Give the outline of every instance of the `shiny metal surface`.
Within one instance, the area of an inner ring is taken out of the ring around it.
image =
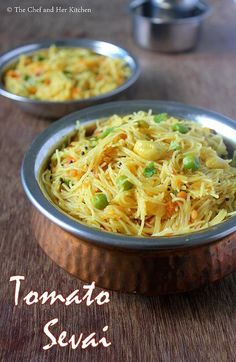
[[[233,152],[236,148],[236,122],[222,115],[200,108],[194,107],[172,102],[142,100],[144,101],[133,101],[113,102],[97,106],[91,107],[69,115],[54,123],[35,139],[26,154],[22,165],[21,174],[21,178],[24,189],[31,202],[35,205],[38,210],[57,225],[83,240],[87,240],[99,245],[103,245],[107,247],[117,247],[148,250],[157,250],[197,245],[206,244],[224,237],[236,231],[236,216],[229,218],[228,220],[206,230],[174,237],[155,237],[151,238],[126,236],[113,233],[107,233],[91,227],[86,226],[71,218],[46,198],[39,185],[38,180],[39,175],[49,158],[56,148],[60,146],[75,129],[75,123],[78,119],[82,123],[90,123],[97,119],[103,118],[116,114],[127,114],[141,110],[147,111],[152,109],[154,113],[162,112],[166,112],[178,118],[188,119],[213,129],[218,133],[222,135],[228,148],[229,156],[232,156]]]
[[[200,287],[206,284],[220,279],[236,270],[236,232],[222,239],[209,244],[164,250],[128,250],[124,248],[108,247],[80,239],[64,231],[45,217],[35,210],[31,211],[31,225],[33,233],[40,246],[50,258],[69,273],[80,279],[89,283],[95,281],[96,285],[104,288],[118,291],[148,295],[161,295],[186,292]]]
[[[152,2],[144,0],[133,0],[129,7],[132,19],[132,28],[133,36],[137,44],[145,48],[156,51],[171,53],[180,52],[190,50],[196,46],[199,38],[202,22],[203,20],[209,12],[209,6],[201,2],[200,2],[191,10],[185,13],[173,10],[164,9],[153,5]]]
[[[197,4],[199,0],[151,0],[152,3],[157,6],[164,9],[172,9],[186,11],[190,10],[197,5]]]
[[[87,39],[71,39],[69,40],[53,40],[37,43],[25,45],[9,51],[0,56],[0,95],[1,95],[15,102],[24,110],[37,116],[49,118],[58,118],[64,115],[77,110],[112,99],[132,86],[138,78],[140,73],[140,69],[137,60],[126,50],[116,45],[106,42]],[[29,54],[37,50],[50,47],[53,44],[59,47],[82,47],[90,49],[99,54],[107,56],[120,58],[124,60],[131,70],[131,75],[127,81],[119,87],[108,93],[102,95],[81,100],[65,101],[46,101],[34,100],[13,94],[9,92],[4,88],[3,77],[5,70],[15,63],[18,57],[23,54]]]

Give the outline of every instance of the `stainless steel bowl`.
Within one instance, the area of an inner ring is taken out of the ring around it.
[[[71,39],[69,40],[54,40],[25,45],[9,51],[0,56],[0,95],[1,95],[15,102],[24,110],[40,117],[53,118],[58,118],[73,111],[81,109],[91,105],[100,103],[112,99],[132,86],[138,78],[140,70],[137,60],[126,50],[116,45],[107,42],[85,39]],[[4,87],[3,77],[6,70],[14,64],[20,55],[25,54],[29,54],[38,50],[50,47],[53,44],[59,47],[81,47],[90,49],[99,54],[112,57],[120,58],[124,60],[131,70],[131,75],[124,84],[110,92],[102,94],[102,95],[81,100],[65,101],[46,101],[34,100],[13,94],[7,91]]]
[[[54,123],[35,139],[25,156],[21,171],[22,184],[27,195],[31,201],[45,216],[65,230],[82,239],[91,241],[96,244],[109,246],[135,249],[140,248],[146,250],[150,249],[154,250],[182,247],[188,245],[198,245],[211,242],[217,239],[222,238],[236,231],[236,216],[232,217],[225,221],[211,228],[189,234],[173,237],[137,237],[120,235],[113,233],[104,232],[95,228],[84,225],[68,216],[45,197],[39,185],[39,176],[49,158],[56,148],[60,146],[75,130],[75,123],[78,119],[82,123],[88,124],[97,119],[107,117],[113,114],[117,114],[122,115],[141,110],[147,111],[152,109],[154,113],[162,112],[166,112],[171,115],[196,122],[215,130],[218,133],[222,135],[228,147],[229,154],[232,156],[233,152],[236,148],[236,123],[232,120],[219,114],[203,109],[172,102],[158,101],[125,101],[121,102],[114,102],[92,107],[69,115]]]
[[[193,49],[197,44],[203,19],[209,14],[209,6],[199,1],[194,8],[188,11],[182,12],[175,9],[166,9],[156,6],[149,0],[133,0],[129,7],[132,18],[132,30],[134,38],[139,46],[152,50],[162,52],[169,52],[173,53],[177,52],[181,52]]]

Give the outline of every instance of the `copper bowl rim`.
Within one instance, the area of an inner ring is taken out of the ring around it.
[[[120,114],[127,114],[139,110],[147,110],[151,109],[155,112],[166,112],[177,117],[199,122],[202,124],[209,124],[210,128],[216,128],[219,133],[221,133],[227,141],[231,142],[231,148],[235,149],[236,131],[236,125],[235,121],[220,114],[205,109],[174,102],[147,100],[112,102],[87,108],[70,114],[53,123],[36,138],[31,145],[25,155],[21,170],[21,178],[22,184],[27,196],[36,208],[49,219],[60,227],[83,240],[97,244],[101,246],[108,247],[124,248],[132,250],[153,250],[174,249],[184,247],[192,247],[207,244],[220,239],[236,231],[236,216],[231,217],[225,221],[212,227],[196,232],[169,237],[137,237],[107,232],[102,231],[96,228],[87,226],[68,216],[48,199],[44,194],[41,189],[38,182],[38,174],[48,158],[59,144],[74,130],[76,120],[80,119],[81,123],[90,123],[97,119],[109,116],[115,113]]]

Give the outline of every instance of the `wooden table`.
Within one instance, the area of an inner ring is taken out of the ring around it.
[[[236,302],[235,275],[229,276],[220,282],[187,294],[156,298],[110,293],[111,303],[100,306],[94,304],[88,307],[84,304],[67,306],[59,302],[52,306],[38,304],[26,305],[21,298],[33,289],[40,294],[47,290],[60,292],[66,295],[78,288],[83,289],[83,283],[64,272],[47,257],[37,244],[33,236],[31,221],[32,208],[22,189],[19,175],[20,167],[24,153],[35,136],[47,127],[50,122],[24,113],[5,99],[1,99],[0,112],[1,116],[0,141],[0,183],[1,206],[0,220],[1,232],[0,255],[1,265],[0,288],[1,307],[0,326],[0,361],[83,361],[132,362],[185,361],[189,362],[202,361],[236,361],[235,347],[236,333],[235,308]],[[198,48],[194,52],[176,55],[157,54],[140,49],[134,44],[131,35],[131,25],[125,8],[129,1],[83,0],[79,4],[86,8],[91,8],[92,12],[83,15],[75,14],[6,13],[7,6],[13,6],[12,2],[1,2],[0,17],[0,51],[4,51],[24,43],[49,38],[88,37],[114,42],[130,49],[139,59],[142,73],[132,98],[161,99],[178,101],[210,108],[236,119],[236,82],[235,78],[236,48],[235,42],[236,26],[235,20],[236,4],[230,1],[212,0],[214,7],[211,17],[207,20],[202,38]],[[68,335],[84,333],[85,337],[95,331],[100,338],[105,334],[101,329],[108,324],[107,339],[112,342],[111,346],[72,350],[71,348],[55,346],[46,351],[42,348],[50,341],[43,332],[44,324],[55,318],[59,318],[58,324],[53,330],[57,337],[62,330],[66,330]],[[14,282],[9,283],[9,278],[15,275],[26,276],[20,291],[20,301],[18,306],[14,306]],[[36,4],[48,7],[75,3],[41,0]],[[14,0],[14,5],[29,6],[36,2]],[[101,291],[98,287],[95,292],[97,294]]]

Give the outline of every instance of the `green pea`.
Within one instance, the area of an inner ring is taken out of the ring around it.
[[[126,176],[121,176],[117,179],[117,183],[118,187],[124,191],[125,191],[129,190],[133,188],[133,184],[128,180]]]
[[[108,204],[108,201],[106,195],[102,193],[96,193],[94,197],[93,195],[92,202],[93,206],[97,209],[101,210],[105,208]]]
[[[186,155],[183,159],[183,166],[185,170],[190,170],[194,171],[198,170],[200,166],[200,162],[198,157],[192,154],[188,154],[190,155]]]
[[[177,131],[183,134],[187,133],[189,130],[189,129],[185,124],[181,123],[177,123],[173,125],[172,128],[174,131]]]
[[[175,150],[180,150],[181,149],[181,145],[179,143],[175,141],[171,141],[169,149],[172,150],[177,151]]]
[[[68,77],[71,77],[72,75],[72,73],[71,72],[67,70],[63,70],[63,74]]]
[[[30,76],[26,74],[27,75],[24,75],[23,79],[25,80],[23,81],[28,81],[30,78]]]
[[[144,176],[147,178],[149,178],[153,176],[157,172],[153,162],[149,163],[147,167],[146,166],[143,172]]]
[[[166,113],[161,113],[157,115],[154,115],[154,121],[155,123],[159,123],[163,121],[167,120],[168,116],[168,114]]]
[[[40,54],[38,54],[36,59],[38,60],[36,61],[42,61],[46,59],[45,56],[44,56]]]

